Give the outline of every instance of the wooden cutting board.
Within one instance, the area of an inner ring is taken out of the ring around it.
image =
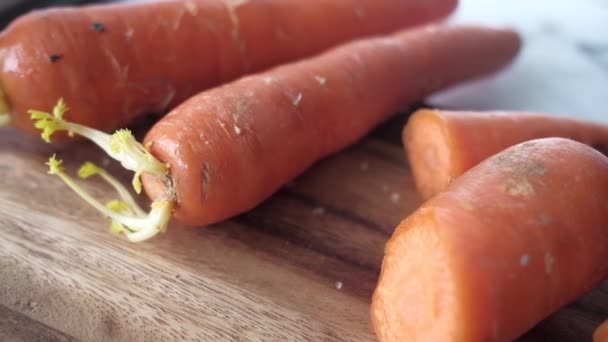
[[[408,114],[399,114],[355,146],[322,161],[255,209],[226,222],[205,228],[187,228],[174,223],[165,234],[142,244],[131,244],[109,233],[107,221],[82,202],[57,178],[46,174],[45,160],[55,151],[70,171],[86,160],[101,162],[127,184],[131,175],[105,160],[97,148],[87,143],[74,144],[56,149],[10,130],[0,132],[0,341],[72,341],[162,341],[185,340],[212,341],[375,341],[369,318],[370,298],[378,276],[384,245],[396,225],[420,204],[399,140],[399,134]],[[593,330],[608,314],[607,284],[550,317],[521,340],[526,341],[588,341]],[[96,196],[108,198],[113,193],[100,182],[90,181],[85,184]]]

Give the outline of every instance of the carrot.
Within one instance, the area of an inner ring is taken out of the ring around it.
[[[608,275],[608,206],[608,159],[597,151],[583,144],[565,138],[544,138],[513,146],[487,159],[458,178],[443,192],[432,198],[399,224],[386,246],[379,282],[373,296],[372,318],[379,341],[509,341],[521,335],[549,314],[593,288]]]
[[[403,131],[402,138],[417,188],[424,198],[428,198],[445,189],[452,180],[491,155],[495,154],[508,147],[528,140],[547,137],[560,137],[569,138],[598,148],[603,151],[608,151],[608,126],[596,123],[547,114],[518,112],[469,112],[422,109],[412,115]]]
[[[385,37],[361,40],[334,49],[320,56],[251,76],[197,95],[176,108],[153,127],[145,137],[145,145],[158,160],[154,163],[136,162],[126,167],[142,175],[146,192],[155,201],[174,200],[175,219],[190,225],[205,225],[220,221],[252,208],[318,160],[355,142],[398,109],[429,94],[459,82],[488,74],[501,68],[514,58],[520,45],[518,35],[514,31],[470,26],[430,26]],[[44,134],[49,135],[58,127],[87,135],[85,129],[39,114],[39,128],[49,124]],[[115,146],[134,146],[133,137],[122,131],[112,138]],[[114,158],[121,149],[106,148]],[[147,159],[151,156],[145,149],[139,160]]]
[[[605,320],[604,322],[597,327],[593,334],[593,342],[608,342],[608,320]]]
[[[51,108],[60,96],[64,98],[74,110],[67,114],[71,121],[104,130],[122,127],[139,115],[152,112],[162,114],[196,93],[246,74],[314,54],[334,45],[357,37],[388,33],[444,17],[455,8],[458,0],[342,0],[320,1],[280,0],[185,0],[157,1],[46,9],[29,13],[15,20],[0,36],[1,84],[13,126],[35,135],[38,131],[31,124],[26,111],[30,108]],[[6,113],[0,120],[5,122],[9,119]]]

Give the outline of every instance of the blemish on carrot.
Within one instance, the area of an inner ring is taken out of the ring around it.
[[[247,55],[246,50],[246,46],[245,42],[242,37],[241,33],[240,24],[240,20],[237,14],[237,8],[249,1],[247,0],[226,0],[225,3],[229,16],[232,27],[232,38],[240,53],[243,66],[248,67]]]
[[[528,197],[534,194],[535,192],[533,187],[527,179],[523,178],[524,179],[509,179],[503,186],[504,192],[512,196]]]
[[[209,185],[211,180],[210,169],[210,165],[206,162],[204,162],[201,174],[201,198],[203,201],[207,200],[208,195],[208,191],[207,189]]]
[[[359,53],[355,53],[351,55],[351,59],[354,61],[359,65],[364,65],[363,60],[360,54]]]
[[[198,13],[198,6],[191,0],[187,0],[185,4],[185,7],[188,13],[192,15],[192,16],[196,16]]]
[[[303,95],[302,93],[298,93],[294,99],[293,98],[292,102],[295,107],[298,107],[303,97]]]
[[[553,266],[555,262],[555,258],[554,257],[551,253],[547,252],[546,252],[544,256],[545,272],[548,274],[550,274],[552,270]]]
[[[49,56],[49,60],[53,63],[57,62],[63,58],[63,55],[61,54],[53,54]]]
[[[541,164],[539,163],[535,163],[537,164],[534,164],[531,170],[530,169],[531,174],[538,175],[545,175],[547,172],[546,168]]]
[[[225,123],[222,121],[218,119],[216,120],[217,122],[224,131],[225,133],[230,134],[227,128]]]
[[[338,290],[341,290],[343,286],[343,283],[341,281],[337,281],[335,284],[335,288]]]
[[[279,28],[278,28],[274,30],[274,36],[280,40],[286,41],[289,40],[289,36],[287,35],[283,29]]]
[[[179,13],[173,22],[172,29],[174,32],[178,30],[181,25],[183,19],[185,15],[188,10],[184,7],[185,8],[181,11]]]
[[[522,255],[520,258],[520,265],[524,267],[528,265],[530,265],[529,264],[531,260],[531,256],[527,255]]]
[[[317,75],[313,77],[315,78],[315,79],[320,85],[324,86],[325,85],[327,80],[326,78],[322,76]]]
[[[317,207],[313,209],[312,212],[315,215],[321,215],[325,214],[326,210],[324,207]]]
[[[121,82],[126,82],[128,75],[129,67],[127,64],[124,68],[114,54],[112,50],[105,48],[102,49],[104,55],[105,55],[110,62],[114,71],[118,76]]]
[[[461,207],[466,210],[469,211],[471,211],[475,209],[475,205],[470,201],[465,200],[465,201],[460,202]]]
[[[400,200],[400,194],[396,192],[393,192],[390,197],[391,201],[394,203],[398,203]]]
[[[364,18],[366,16],[366,12],[361,8],[359,7],[355,7],[354,10],[355,15],[359,18]]]
[[[546,214],[542,214],[540,217],[540,223],[545,226],[551,224],[553,220],[552,220],[551,216],[550,216]]]
[[[263,82],[268,85],[272,85],[270,84],[274,83],[275,79],[274,78],[270,76],[267,76],[263,78]]]
[[[125,39],[126,37],[127,41],[130,41],[133,37],[134,33],[134,29],[132,28],[128,28],[125,32]]]
[[[102,33],[106,31],[106,28],[104,24],[99,22],[95,22],[91,24],[90,27],[93,30]]]

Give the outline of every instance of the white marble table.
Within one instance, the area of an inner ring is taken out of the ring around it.
[[[465,109],[531,110],[570,115],[608,123],[608,0],[461,0],[460,7],[451,19],[455,22],[485,23],[512,26],[518,29],[524,37],[524,45],[521,54],[511,67],[495,77],[455,88],[433,98],[432,103]]]

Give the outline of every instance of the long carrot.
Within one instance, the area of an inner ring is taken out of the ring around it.
[[[521,43],[514,31],[470,26],[430,26],[400,33],[393,36],[362,40],[341,46],[320,56],[251,76],[197,95],[179,106],[155,125],[146,136],[145,143],[158,161],[146,152],[133,164],[123,159],[125,166],[144,175],[144,188],[153,200],[175,202],[175,218],[189,225],[204,225],[220,221],[252,208],[318,160],[355,142],[398,109],[415,100],[459,82],[488,74],[501,68],[514,58]],[[84,129],[54,119],[49,115],[40,114],[40,128],[48,124],[47,136],[58,127],[87,135]],[[132,137],[123,131],[117,137],[114,146],[134,146]],[[110,154],[120,158],[120,149],[107,148]],[[101,146],[112,144],[101,142]]]
[[[38,132],[32,125],[27,114],[28,108],[51,108],[60,96],[74,109],[67,114],[71,121],[102,129],[115,129],[131,122],[138,115],[152,112],[162,114],[196,93],[246,74],[314,54],[334,45],[357,37],[388,33],[444,17],[455,8],[458,0],[306,0],[157,0],[144,2],[57,8],[34,11],[15,20],[0,36],[1,87],[7,108],[2,112],[12,115],[12,125],[33,135]],[[5,114],[0,120],[6,122],[9,117]]]
[[[608,320],[605,320],[604,322],[597,327],[593,334],[593,342],[608,342]]]
[[[448,111],[428,109],[422,109],[413,114],[404,128],[402,138],[417,188],[424,198],[428,198],[445,189],[452,180],[488,157],[493,155],[508,147],[528,140],[549,137],[560,137],[569,138],[597,148],[603,151],[608,151],[608,126],[597,123],[548,114],[520,112],[480,112]]]
[[[597,151],[583,144],[564,138],[547,138],[526,142],[509,148],[487,159],[454,181],[448,188],[425,203],[399,225],[386,246],[380,279],[373,297],[372,312],[373,323],[380,341],[510,341],[525,332],[549,314],[593,288],[608,275],[608,159]]]

